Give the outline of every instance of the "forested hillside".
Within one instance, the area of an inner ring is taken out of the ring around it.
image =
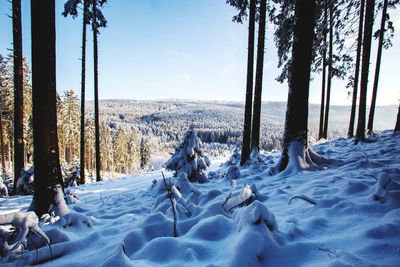
[[[133,100],[101,100],[100,105],[100,115],[112,129],[116,129],[120,126],[136,129],[142,135],[156,137],[158,149],[171,148],[183,135],[190,125],[194,125],[203,143],[208,144],[212,143],[227,144],[231,146],[240,145],[242,132],[244,103],[236,102],[177,100],[147,101]],[[284,125],[286,107],[286,102],[264,102],[262,106],[261,147],[265,150],[279,149]],[[347,131],[350,106],[332,106],[330,122],[331,127],[328,135],[328,139],[345,136]],[[378,106],[376,112],[376,130],[391,128],[397,113],[397,106]],[[315,141],[318,133],[319,111],[319,105],[309,104],[310,142]],[[87,117],[93,115],[93,102],[88,102]]]

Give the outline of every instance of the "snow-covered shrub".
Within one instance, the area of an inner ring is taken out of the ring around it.
[[[21,176],[18,179],[17,184],[16,194],[32,195],[34,191],[34,166],[32,166],[28,169],[24,170],[21,172]]]
[[[209,181],[206,175],[203,171],[210,165],[210,161],[208,157],[203,154],[200,148],[201,142],[192,126],[191,126],[184,136],[184,140],[176,148],[174,153],[170,159],[165,163],[165,168],[168,170],[175,171],[175,176],[178,176],[181,172],[185,172],[187,174],[189,181],[194,182],[198,182],[203,183]]]
[[[232,179],[231,182],[231,190],[228,196],[227,196],[222,204],[222,207],[225,211],[230,212],[234,209],[241,206],[248,205],[257,199],[257,194],[258,192],[255,185],[254,184],[250,186],[249,185],[245,185],[243,189],[239,191],[234,191],[236,188],[236,180]]]
[[[8,196],[8,189],[6,185],[4,183],[2,178],[0,176],[0,197],[3,197]]]
[[[226,173],[225,178],[230,180],[234,180],[239,178],[240,176],[240,169],[235,165],[233,165],[229,167]]]
[[[13,253],[22,249],[23,244],[27,241],[27,237],[30,232],[35,234],[44,240],[48,244],[50,244],[50,240],[46,235],[39,227],[39,222],[38,218],[34,212],[31,211],[27,212],[19,212],[8,214],[0,215],[0,224],[2,228],[0,228],[0,252],[1,256],[7,258]],[[12,226],[7,228],[3,228],[7,225]]]
[[[235,148],[232,153],[232,154],[228,160],[223,164],[226,166],[237,165],[240,161],[241,153],[240,155],[240,150],[239,148]]]
[[[274,214],[270,212],[266,206],[262,203],[256,200],[250,205],[244,208],[237,210],[234,215],[235,220],[237,227],[239,231],[248,225],[252,225],[265,224],[270,232],[276,232],[278,229],[278,225],[275,218]]]
[[[178,175],[177,180],[175,183],[175,186],[179,191],[181,194],[186,196],[190,194],[194,189],[194,188],[190,182],[189,181],[186,173],[184,172],[182,172]]]

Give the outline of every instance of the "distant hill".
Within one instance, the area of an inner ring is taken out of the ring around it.
[[[233,145],[240,144],[243,125],[244,103],[238,102],[210,101],[178,100],[156,100],[152,101],[132,100],[101,100],[100,105],[100,117],[108,123],[110,127],[115,129],[119,126],[137,129],[140,134],[156,137],[160,145],[166,147],[173,146],[190,125],[194,125],[204,143],[215,143]],[[264,102],[262,106],[262,119],[261,142],[262,147],[267,150],[279,148],[285,120],[286,102]],[[328,138],[332,138],[346,135],[348,126],[350,106],[331,106],[329,119]],[[381,106],[376,107],[375,124],[375,130],[392,129],[395,124],[397,109],[395,105]],[[314,141],[317,134],[319,119],[319,105],[310,104],[309,111],[310,142]],[[88,102],[88,115],[93,114],[93,102]]]

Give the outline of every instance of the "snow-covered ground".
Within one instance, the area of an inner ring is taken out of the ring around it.
[[[55,225],[42,225],[43,229],[52,241],[52,253],[56,259],[41,264],[45,266],[252,266],[400,266],[400,135],[388,131],[371,138],[369,143],[354,145],[353,139],[340,139],[319,144],[313,148],[319,154],[333,160],[329,168],[313,171],[305,171],[289,176],[268,176],[268,169],[277,159],[278,154],[265,154],[261,160],[240,169],[240,176],[237,182],[236,191],[240,191],[247,184],[257,188],[256,200],[247,206],[234,208],[233,212],[225,211],[222,206],[231,189],[231,182],[224,176],[229,166],[216,163],[212,166],[214,179],[206,184],[196,184],[194,192],[183,196],[178,202],[177,237],[173,237],[173,217],[170,202],[166,195],[160,170],[136,176],[120,178],[73,188],[81,201],[70,206],[71,210],[96,218],[93,226],[89,227],[85,224],[62,227]],[[27,209],[32,197],[0,198],[0,214]],[[44,246],[37,251],[24,252],[11,266],[24,265],[29,257],[35,261],[48,252],[49,248]],[[158,179],[158,185],[152,186],[153,179]],[[309,199],[314,205],[303,199]],[[180,204],[184,201],[186,208]]]

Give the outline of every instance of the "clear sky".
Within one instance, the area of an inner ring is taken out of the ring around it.
[[[101,30],[99,41],[99,74],[100,90],[99,94],[101,99],[189,99],[212,100],[233,100],[244,101],[245,89],[247,53],[247,22],[240,24],[232,23],[231,18],[237,12],[222,0],[109,0],[109,4],[104,8],[103,12],[108,20],[108,27]],[[59,92],[71,89],[80,92],[81,19],[64,18],[61,14],[64,0],[56,0],[57,46],[57,88]],[[400,75],[399,71],[400,53],[400,38],[395,36],[394,47],[383,52],[378,104],[397,104],[400,97]],[[269,26],[266,36],[266,49],[263,86],[263,100],[287,101],[287,85],[276,82],[275,78],[279,73],[272,35],[273,28]],[[0,0],[0,54],[8,54],[7,48],[11,48],[12,36],[11,19],[6,16],[10,13],[11,4],[6,0]],[[30,61],[30,0],[22,0],[24,55]],[[87,52],[87,98],[93,100],[92,33],[89,29]],[[331,104],[350,104],[344,82],[333,80]],[[310,103],[320,103],[320,78],[316,75],[311,84]],[[371,69],[374,71],[376,47],[373,47]],[[394,18],[396,26],[400,26],[400,16]],[[373,82],[372,72],[369,80]]]

